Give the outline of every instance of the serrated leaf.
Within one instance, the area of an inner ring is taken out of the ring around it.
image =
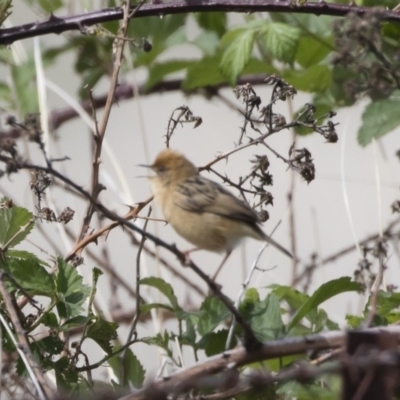
[[[317,64],[326,58],[333,48],[332,39],[322,39],[317,37],[311,36],[304,36],[299,39],[296,56],[296,60],[302,67],[306,68],[311,66]]]
[[[388,99],[383,99],[381,100],[377,100],[368,104],[364,110],[362,117],[362,125],[358,132],[358,141],[361,146],[365,146],[370,143],[373,139],[377,139],[390,132],[400,125],[400,112],[399,114],[400,101]]]
[[[179,306],[178,302],[171,285],[163,280],[163,279],[156,277],[147,277],[149,278],[144,278],[140,280],[140,284],[150,286],[158,289],[169,301],[173,309],[174,310],[178,311],[182,311],[181,307]]]
[[[10,248],[15,246],[21,242],[31,231],[33,227],[33,214],[23,207],[17,207],[16,206],[6,209],[4,208],[0,209],[0,248],[6,251],[5,247]]]
[[[40,259],[34,254],[27,251],[11,249],[7,251],[7,256],[9,256],[15,258],[30,261],[28,260],[33,260],[37,262],[41,265],[43,266],[50,267],[50,265],[44,261]]]
[[[88,297],[91,289],[83,283],[83,278],[78,274],[77,270],[65,262],[62,258],[57,258],[57,271],[55,275],[57,291],[58,291],[59,301],[56,307],[61,318],[70,318],[79,315],[82,310],[82,306]]]
[[[300,30],[287,24],[278,22],[271,22],[265,24],[263,28],[259,31],[262,38],[267,49],[273,57],[280,61],[291,64],[294,62],[297,50],[298,43],[300,36]]]
[[[41,295],[50,297],[54,295],[55,289],[54,281],[52,277],[38,261],[35,257],[25,259],[21,258],[9,257],[6,252],[6,257],[4,262],[0,262],[0,267],[12,277],[16,282],[21,287],[32,295]]]
[[[208,333],[212,331],[226,319],[230,315],[230,311],[226,307],[217,297],[213,296],[208,296],[203,302],[200,309],[201,313],[197,325],[198,333],[203,336]]]
[[[288,333],[298,322],[310,312],[315,309],[321,304],[327,300],[337,295],[345,292],[358,291],[362,291],[362,286],[358,283],[351,281],[351,277],[341,277],[341,278],[330,281],[320,286],[306,302],[300,307],[292,318],[287,328]]]
[[[144,382],[145,374],[145,369],[136,356],[131,350],[132,349],[127,349],[124,356],[124,370],[125,368],[124,374],[125,376],[133,386],[133,387],[137,389],[142,387]]]
[[[90,325],[87,330],[86,336],[94,341],[108,354],[112,353],[113,348],[112,347],[111,341],[117,339],[117,332],[118,324],[116,323],[107,321],[100,317],[97,317],[94,323]]]
[[[229,45],[224,52],[220,64],[221,73],[228,78],[232,85],[235,84],[237,79],[243,71],[250,59],[256,32],[254,29],[247,29],[241,31]]]
[[[300,71],[294,70],[286,70],[283,75],[284,79],[286,80],[298,90],[308,92],[323,92],[329,88],[332,82],[332,72],[328,66],[324,65],[314,65],[304,70]]]

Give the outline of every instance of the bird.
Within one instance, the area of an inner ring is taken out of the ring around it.
[[[246,237],[268,242],[290,258],[292,258],[291,253],[265,233],[260,227],[261,222],[256,212],[246,203],[239,199],[222,185],[201,175],[197,167],[180,152],[167,148],[159,153],[152,165],[140,165],[152,170],[156,175],[148,177],[155,201],[162,211],[166,220],[178,234],[196,247],[185,252],[186,262],[190,263],[189,253],[202,249],[214,252],[226,252],[225,256],[213,277],[213,281],[235,247]]]

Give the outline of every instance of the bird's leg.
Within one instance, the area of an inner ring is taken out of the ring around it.
[[[226,254],[223,259],[218,268],[212,277],[212,279],[214,282],[217,277],[222,268],[232,252],[232,250],[228,250]]]
[[[182,252],[185,257],[184,263],[182,263],[186,266],[189,266],[191,262],[190,253],[200,250],[202,250],[199,248],[195,248],[185,251]]]

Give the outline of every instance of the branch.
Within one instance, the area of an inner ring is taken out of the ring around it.
[[[96,131],[93,135],[95,145],[92,164],[91,185],[91,197],[96,201],[100,193],[105,187],[99,183],[99,177],[101,159],[102,146],[113,102],[114,94],[117,86],[119,73],[121,65],[125,41],[118,38],[114,43],[115,49],[115,58],[111,80],[104,111],[100,123],[98,125],[94,114],[94,120],[96,127]],[[76,243],[78,243],[83,239],[87,232],[95,209],[93,202],[92,200],[88,204],[85,216]],[[120,29],[120,34],[123,38],[127,37],[130,15],[129,4],[128,2],[124,4],[123,19]],[[133,9],[132,14],[136,13],[141,4],[140,4]]]
[[[250,5],[248,0],[221,0],[217,1],[203,0],[193,0],[189,1],[172,1],[167,3],[155,4],[150,3],[144,5],[132,18],[140,18],[154,16],[199,12],[235,12],[239,13],[272,12],[301,13],[318,15],[326,15],[342,17],[351,11],[361,15],[365,14],[370,7],[361,7],[350,5],[328,3],[324,1],[316,2],[307,2],[301,5],[294,4],[293,0],[280,1],[272,0],[253,0]],[[88,27],[92,25],[123,19],[123,10],[120,6],[66,17],[58,17],[51,14],[47,21],[36,22],[5,29],[0,29],[0,45],[8,45],[18,40],[45,35],[52,33],[59,34],[66,31],[77,30],[82,32]],[[386,10],[383,20],[396,22],[400,22],[400,14],[395,11]],[[131,11],[136,7],[132,6]]]
[[[346,331],[333,331],[324,333],[302,337],[288,338],[267,342],[256,352],[248,352],[243,348],[235,349],[212,357],[204,361],[197,363],[192,367],[156,381],[148,387],[137,392],[123,397],[123,400],[146,400],[151,398],[151,393],[165,394],[176,393],[181,393],[196,387],[204,378],[208,378],[212,375],[236,369],[240,367],[265,360],[298,354],[303,354],[310,351],[329,349],[341,347],[345,344],[346,335]],[[374,328],[367,330],[370,332],[384,332],[396,334],[400,334],[400,326],[391,326],[384,328]]]

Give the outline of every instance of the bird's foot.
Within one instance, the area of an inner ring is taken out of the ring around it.
[[[183,265],[187,267],[190,266],[191,262],[190,254],[189,252],[185,252],[183,253],[185,257],[183,263]]]
[[[184,256],[185,257],[183,263],[184,266],[191,266],[189,265],[193,262],[192,261],[190,257],[190,253],[195,252],[193,251],[201,250],[198,248],[194,248],[186,251],[183,251],[182,253]]]

